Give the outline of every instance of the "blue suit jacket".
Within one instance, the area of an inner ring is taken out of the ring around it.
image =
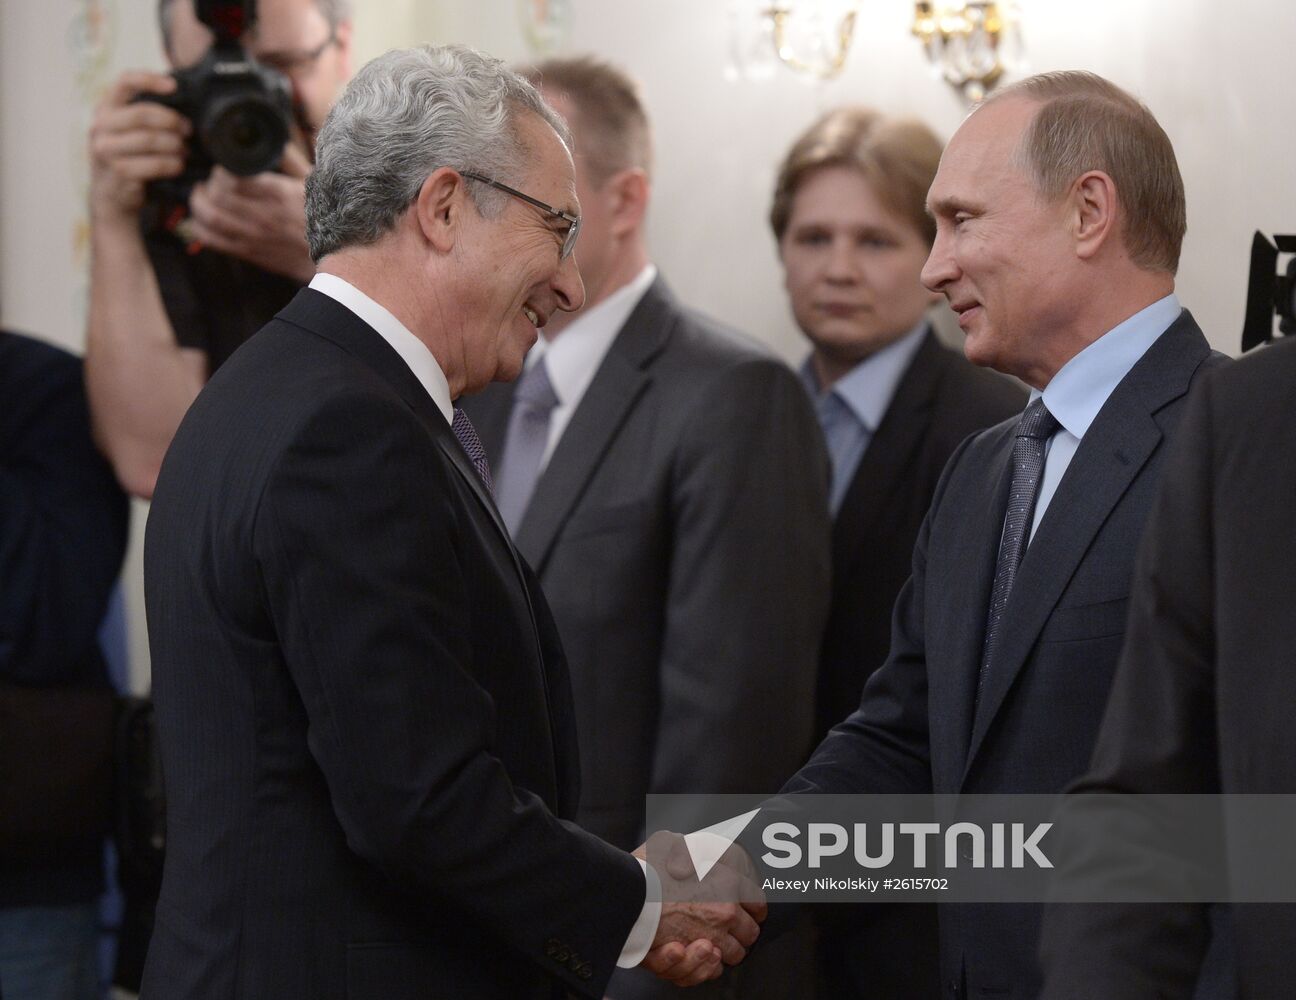
[[[1010,460],[1016,419],[1010,419],[966,441],[949,460],[914,549],[913,573],[895,605],[890,656],[865,687],[859,709],[831,732],[784,792],[879,793],[1056,793],[1086,769],[1122,642],[1135,552],[1150,507],[1165,449],[1193,381],[1213,364],[1208,343],[1185,311],[1123,379],[1091,425],[1059,486],[1024,557],[1003,620],[995,668],[977,704],[976,689],[988,606],[1011,475]],[[1037,905],[965,905],[941,907],[941,977],[945,996],[1031,997],[1039,990]]]

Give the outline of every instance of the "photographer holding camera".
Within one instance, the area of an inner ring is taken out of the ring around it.
[[[150,497],[161,460],[183,415],[214,369],[283,306],[314,273],[304,233],[304,181],[311,168],[315,132],[350,73],[351,21],[345,0],[159,0],[159,18],[171,75],[132,70],[121,75],[97,110],[90,133],[92,265],[85,373],[97,437],[124,488],[136,496]]]

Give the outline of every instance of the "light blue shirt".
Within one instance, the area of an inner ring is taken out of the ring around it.
[[[890,404],[900,381],[922,343],[927,327],[925,320],[902,338],[866,358],[825,392],[821,390],[810,357],[802,366],[801,377],[812,397],[825,438],[832,466],[830,510],[836,517],[860,461]]]
[[[1116,387],[1153,344],[1180,315],[1181,305],[1173,292],[1135,314],[1092,343],[1064,365],[1042,391],[1032,390],[1030,401],[1043,397],[1045,405],[1061,426],[1047,442],[1046,459],[1031,530],[1032,538],[1085,433]]]

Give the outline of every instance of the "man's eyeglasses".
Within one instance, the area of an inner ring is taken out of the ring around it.
[[[259,62],[268,67],[287,76],[301,75],[312,69],[325,51],[337,41],[336,31],[330,31],[328,37],[313,49],[297,52],[269,53],[257,57]]]
[[[566,260],[573,251],[581,226],[580,217],[554,207],[504,184],[480,174],[469,171],[460,171],[462,176],[484,183],[540,209],[549,215],[567,222],[568,228],[565,234],[560,254],[560,260]]]

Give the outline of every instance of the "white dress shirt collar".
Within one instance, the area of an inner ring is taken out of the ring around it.
[[[453,422],[453,407],[447,379],[429,348],[388,310],[344,279],[332,274],[320,272],[311,280],[309,287],[333,299],[348,309],[377,332],[396,351],[428,393],[449,424]]]
[[[1176,295],[1172,293],[1145,308],[1119,324],[1072,358],[1057,373],[1042,392],[1033,389],[1031,402],[1042,396],[1049,411],[1067,431],[1080,440],[1116,387],[1158,338],[1180,315],[1181,307]]]

